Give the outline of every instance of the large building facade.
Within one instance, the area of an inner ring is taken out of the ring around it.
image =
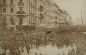
[[[0,11],[1,11],[1,13],[3,16],[6,17],[6,21],[8,25],[12,26],[12,25],[29,25],[29,24],[34,24],[36,22],[35,20],[36,19],[36,13],[37,13],[37,1],[34,0],[0,0],[2,2],[0,3],[1,5],[0,6],[1,8],[0,9],[1,9]],[[22,19],[21,17],[23,17]],[[19,19],[20,17],[21,19]],[[23,20],[22,20],[23,19]],[[21,21],[20,21],[21,20]]]
[[[53,1],[54,0],[0,0],[0,14],[1,18],[0,16],[0,21],[2,21],[0,24],[4,24],[4,26],[11,27],[15,27],[17,25],[36,25],[38,27],[42,26],[43,27],[56,27],[63,22],[64,23],[70,18],[68,14],[67,13],[62,11]]]

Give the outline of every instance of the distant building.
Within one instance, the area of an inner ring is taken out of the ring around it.
[[[54,28],[59,26],[60,25],[66,25],[70,23],[71,22],[71,18],[69,14],[65,11],[60,8],[53,0],[45,0],[41,1],[44,2],[42,4],[43,8],[44,8],[42,13],[44,16],[43,20],[42,18],[41,20],[42,20],[39,26],[50,28]]]
[[[71,25],[71,18],[70,14],[69,14],[65,11],[61,9],[58,9],[60,14],[60,16],[58,16],[59,23],[58,21],[59,25],[63,26],[67,25]]]
[[[45,14],[46,18],[46,21],[48,28],[58,27],[58,17],[57,19],[58,15],[58,7],[59,9],[58,5],[56,6],[54,5],[56,5],[54,1],[52,0],[49,1],[47,0],[45,6],[46,4],[46,11],[45,9],[46,16]]]

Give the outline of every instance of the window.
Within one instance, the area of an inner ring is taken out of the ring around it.
[[[29,0],[29,4],[30,6],[30,2]]]
[[[31,19],[29,16],[29,25],[31,23],[30,19]]]
[[[3,13],[6,13],[6,8],[3,8]]]
[[[39,0],[42,2],[43,2],[43,0]]]
[[[32,1],[31,4],[32,6]]]
[[[29,11],[31,14],[31,7]]]
[[[30,10],[29,8],[29,12],[30,14]]]
[[[31,4],[32,6],[32,1]]]
[[[13,13],[13,8],[12,9],[11,7],[10,12]]]
[[[34,8],[32,12],[34,15]]]
[[[23,0],[19,0],[21,1]]]
[[[5,26],[7,25],[6,19],[6,15],[3,19],[2,25]]]
[[[10,21],[12,25],[14,25],[14,21],[13,17],[10,17]]]
[[[33,14],[33,9],[31,9],[31,13]]]
[[[6,3],[6,0],[3,0],[3,3]]]
[[[13,4],[13,0],[10,0],[10,4]]]

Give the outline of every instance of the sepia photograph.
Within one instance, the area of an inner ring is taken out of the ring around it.
[[[86,55],[86,0],[0,0],[0,55]]]

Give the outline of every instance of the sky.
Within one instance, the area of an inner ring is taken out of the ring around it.
[[[57,4],[58,6],[59,4],[60,8],[65,10],[70,14],[72,18],[72,22],[75,24],[81,24],[81,11],[83,14],[83,6],[84,8],[83,3],[84,0],[55,0],[55,1]]]

